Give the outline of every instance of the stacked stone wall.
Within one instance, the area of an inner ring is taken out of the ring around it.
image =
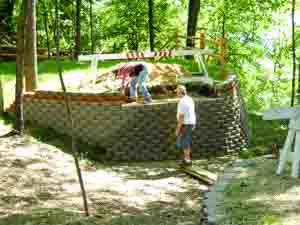
[[[105,96],[88,93],[67,93],[71,100],[71,105],[74,122],[75,136],[83,143],[95,146],[93,155],[97,155],[99,159],[123,161],[134,160],[155,160],[178,159],[181,153],[176,149],[175,143],[176,112],[178,99],[168,99],[156,101],[152,104],[125,104],[124,98],[116,96]],[[193,142],[193,158],[200,158],[218,155],[231,151],[237,151],[246,146],[248,142],[247,138],[242,129],[241,122],[241,108],[238,89],[233,86],[229,86],[232,88],[219,96],[214,98],[200,97],[193,97],[197,116],[197,125],[194,133]],[[70,128],[67,121],[67,116],[62,93],[58,92],[42,91],[38,91],[33,94],[25,94],[24,112],[25,120],[41,126],[51,128],[62,134],[70,135]]]

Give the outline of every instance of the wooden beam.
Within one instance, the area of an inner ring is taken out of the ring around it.
[[[294,108],[288,107],[283,107],[272,109],[266,110],[263,114],[263,119],[266,120],[271,120],[286,119],[290,119],[294,117],[297,113],[298,112],[300,112],[300,108],[299,106],[297,107],[292,107]]]
[[[181,170],[191,176],[197,179],[209,184],[213,184],[217,179],[217,175],[210,172],[206,170],[199,168],[201,167],[191,166],[183,166],[185,167],[181,167]]]

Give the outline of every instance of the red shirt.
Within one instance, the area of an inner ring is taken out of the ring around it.
[[[136,76],[135,71],[135,67],[141,63],[135,62],[128,62],[130,63],[120,64],[117,70],[117,78],[122,80],[122,87],[126,86],[129,82],[131,77]]]

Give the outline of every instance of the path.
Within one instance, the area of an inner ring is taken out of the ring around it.
[[[141,217],[146,219],[144,224],[197,224],[200,219],[201,200],[202,196],[199,190],[207,188],[194,180],[174,170],[171,164],[154,162],[107,165],[99,165],[95,168],[85,161],[81,161],[81,165],[84,169],[83,175],[88,195],[90,209],[93,215],[97,215],[102,224],[109,224],[115,217]],[[74,212],[82,213],[82,201],[72,156],[52,146],[38,141],[29,136],[21,137],[0,138],[0,162],[1,166],[0,173],[0,219],[9,217],[14,214],[30,214],[35,210],[43,208],[48,210],[63,209]],[[3,125],[0,120],[0,136],[7,132],[9,128]]]

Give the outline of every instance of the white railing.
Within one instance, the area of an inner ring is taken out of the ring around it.
[[[153,52],[147,51],[143,52],[125,53],[115,53],[103,54],[101,53],[89,55],[80,55],[78,59],[80,60],[78,61],[91,61],[91,70],[90,68],[91,78],[94,86],[96,79],[97,73],[97,69],[98,61],[101,60],[101,61],[106,60],[129,59],[137,59],[152,58],[169,57],[190,56],[194,56],[194,58],[198,65],[199,71],[203,71],[205,75],[205,78],[209,79],[208,78],[208,72],[205,65],[203,61],[203,55],[213,55],[214,51],[210,49],[190,49],[186,50],[162,50],[158,52]]]

